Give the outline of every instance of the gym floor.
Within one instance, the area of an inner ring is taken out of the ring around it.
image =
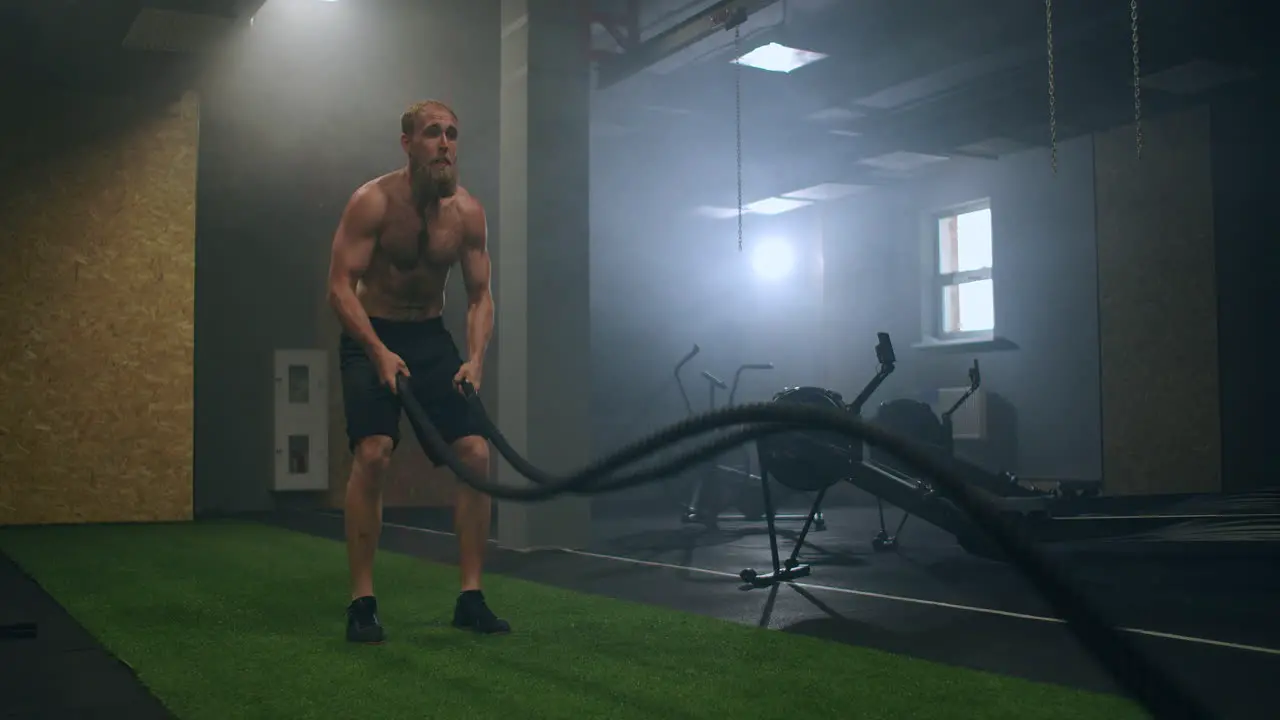
[[[813,564],[813,573],[798,584],[770,589],[745,589],[737,574],[746,566],[765,571],[770,564],[768,538],[762,523],[727,523],[716,532],[681,524],[676,514],[597,519],[595,540],[587,552],[495,553],[494,571],[577,590],[632,600],[969,667],[1089,689],[1114,691],[1113,685],[1013,568],[967,554],[946,534],[918,521],[906,523],[897,553],[876,553],[869,542],[878,527],[875,508],[854,506],[827,511],[827,530],[811,534],[800,560]],[[1062,555],[1073,577],[1119,626],[1131,629],[1140,647],[1159,658],[1225,718],[1272,718],[1280,697],[1273,680],[1280,672],[1280,575],[1273,571],[1280,556],[1280,543],[1254,543],[1225,552],[1147,543]],[[389,510],[389,542],[407,552],[449,562],[453,548],[447,514],[428,510]],[[329,536],[341,530],[337,518],[295,516],[278,520],[291,527]],[[789,552],[800,523],[780,525],[780,553]],[[901,517],[896,509],[886,509],[890,523]]]
[[[813,564],[813,574],[802,582],[770,589],[745,589],[736,575],[745,567],[767,570],[769,550],[762,523],[727,524],[715,531],[680,524],[674,513],[641,518],[598,518],[596,540],[588,550],[521,553],[493,547],[489,571],[577,591],[641,602],[973,668],[1093,690],[1111,691],[1115,688],[1026,584],[1009,567],[967,555],[948,536],[922,523],[907,523],[898,552],[876,554],[868,543],[877,526],[874,506],[829,510],[827,531],[812,534],[801,559]],[[1060,553],[1082,588],[1121,626],[1129,629],[1139,646],[1168,667],[1224,718],[1271,718],[1280,696],[1273,679],[1280,675],[1280,579],[1275,572],[1280,542],[1229,543],[1217,542],[1193,547],[1149,543]],[[129,668],[109,655],[41,590],[7,561],[0,563],[0,590],[9,601],[0,613],[0,625],[12,622],[7,615],[39,619],[40,639],[0,642],[0,699],[45,696],[85,697],[84,717],[169,717],[133,677]],[[387,509],[383,544],[387,549],[445,563],[453,562],[455,550],[447,512],[424,509]],[[255,518],[271,524],[327,538],[341,538],[341,519],[337,513],[291,512]],[[519,628],[520,610],[493,596],[490,602]],[[799,524],[781,525],[784,554]]]
[[[958,665],[1093,690],[1115,691],[1112,684],[1028,584],[1006,565],[977,558],[958,548],[950,536],[923,523],[908,521],[896,553],[874,553],[869,542],[878,527],[875,508],[854,506],[827,511],[827,530],[810,535],[800,559],[813,564],[813,574],[799,583],[770,589],[746,589],[737,576],[742,568],[768,569],[770,545],[762,523],[727,523],[716,532],[681,524],[675,513],[643,517],[597,518],[595,541],[586,552],[517,553],[494,549],[492,571],[580,591],[636,601]],[[1060,553],[1072,576],[1117,625],[1128,628],[1141,649],[1158,658],[1224,718],[1273,718],[1280,696],[1273,679],[1280,674],[1280,575],[1273,571],[1280,556],[1280,542],[1118,545]],[[451,563],[454,550],[448,513],[421,509],[388,509],[384,542],[399,551]],[[287,527],[330,537],[340,537],[340,518],[336,515],[283,515],[272,520]],[[780,552],[788,553],[800,523],[780,525]],[[518,621],[518,611],[493,598],[496,607]],[[901,517],[896,509],[886,509],[890,523]]]

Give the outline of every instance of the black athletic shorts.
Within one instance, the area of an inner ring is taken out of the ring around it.
[[[467,401],[454,384],[453,379],[462,363],[458,348],[440,318],[418,321],[394,321],[371,317],[373,328],[379,339],[389,350],[402,358],[409,369],[411,385],[415,395],[446,442],[450,443],[462,437],[481,434],[471,415]],[[398,397],[380,383],[376,367],[364,348],[344,331],[340,338],[339,355],[349,448],[353,450],[361,439],[372,436],[388,436],[397,447],[402,409]],[[429,459],[437,466],[444,464],[424,447]]]

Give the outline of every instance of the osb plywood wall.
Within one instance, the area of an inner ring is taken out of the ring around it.
[[[1096,195],[1104,488],[1109,495],[1220,491],[1221,473],[1214,227],[1209,110],[1202,108],[1145,121],[1142,159],[1136,159],[1133,125],[1095,136]]]
[[[77,98],[72,102],[41,100],[41,113],[4,120],[0,175],[0,325],[0,524],[64,523],[187,520],[192,516],[192,415],[196,149],[198,141],[198,100],[192,93],[175,102],[160,104],[144,98]]]

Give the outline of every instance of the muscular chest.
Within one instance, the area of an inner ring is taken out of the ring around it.
[[[461,239],[461,227],[447,210],[438,216],[424,219],[416,215],[411,208],[399,208],[389,214],[379,240],[379,250],[389,265],[403,273],[425,270],[448,268],[457,258]]]

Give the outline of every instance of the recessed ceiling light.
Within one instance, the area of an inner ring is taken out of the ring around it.
[[[861,160],[858,163],[883,170],[903,172],[913,170],[930,164],[948,160],[947,156],[943,156],[903,151],[899,151]]]
[[[799,68],[813,63],[828,57],[826,54],[784,46],[777,43],[772,42],[746,53],[730,62],[767,71],[789,73]]]
[[[854,120],[863,117],[863,113],[846,108],[840,107],[830,107],[808,114],[807,119],[817,122],[834,122]]]
[[[964,145],[958,148],[961,152],[987,156],[997,156],[1009,154],[1023,150],[1028,147],[1025,143],[1002,137],[995,137]]]
[[[695,207],[695,214],[716,219],[724,219],[737,216],[737,210],[734,208],[727,208],[712,206],[704,206]]]
[[[866,186],[840,183],[824,183],[783,194],[782,198],[801,200],[819,201],[836,199],[857,193],[866,189]]]
[[[744,210],[757,214],[770,215],[776,215],[813,204],[807,201],[785,199],[780,197],[767,198],[745,205]]]

